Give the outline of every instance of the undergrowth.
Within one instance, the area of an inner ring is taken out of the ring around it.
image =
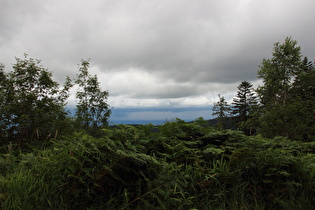
[[[187,123],[178,119],[157,127],[150,124],[138,126],[120,125],[114,128],[103,129],[103,136],[99,138],[94,138],[84,133],[75,133],[60,140],[52,140],[46,148],[36,147],[26,152],[13,145],[7,145],[0,157],[0,204],[2,209],[201,209],[315,209],[315,142],[299,142],[280,137],[272,139],[267,139],[260,136],[246,136],[237,131],[227,130],[217,130],[206,125],[205,121],[199,119],[193,123]]]

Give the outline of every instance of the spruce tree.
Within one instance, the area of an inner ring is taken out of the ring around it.
[[[315,69],[315,67],[314,62],[310,61],[309,61],[307,57],[304,57],[303,61],[302,62],[302,67],[304,71],[304,72],[308,72]]]
[[[315,102],[314,104],[315,98],[315,72],[314,65],[311,61],[308,64],[308,70],[303,72],[297,76],[290,91],[291,99],[289,104],[294,115],[291,120],[292,121],[290,129],[292,138],[300,140],[307,141],[315,140]]]
[[[212,114],[213,116],[217,116],[218,122],[216,126],[220,129],[221,129],[225,128],[226,124],[226,119],[228,118],[230,111],[231,113],[231,108],[229,104],[226,101],[224,97],[219,94],[218,97],[219,97],[219,101],[214,103],[214,105],[212,109],[213,113]]]
[[[233,99],[232,105],[232,109],[231,113],[237,118],[235,118],[239,128],[246,134],[249,135],[252,133],[253,125],[250,125],[249,122],[250,115],[250,111],[253,110],[253,106],[257,106],[257,100],[253,87],[252,83],[251,83],[247,81],[243,81],[237,88],[238,88],[237,95]]]

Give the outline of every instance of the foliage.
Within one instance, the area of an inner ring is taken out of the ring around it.
[[[295,127],[295,132],[290,138],[299,140],[308,141],[314,140],[315,134],[315,111],[314,113],[315,107],[314,103],[315,99],[315,73],[314,66],[309,66],[307,71],[303,72],[297,76],[290,91],[291,96],[290,105],[295,107],[296,113],[292,119],[295,120],[295,123],[291,123],[292,127]]]
[[[65,85],[64,89],[60,89],[58,83],[53,80],[51,72],[41,66],[40,61],[28,58],[26,54],[24,59],[16,58],[16,64],[13,65],[13,71],[5,74],[3,65],[0,73],[1,81],[0,88],[2,103],[0,108],[1,116],[1,140],[5,142],[13,141],[21,143],[39,139],[46,140],[57,135],[60,130],[64,127],[64,121],[66,117],[65,107],[69,88],[69,82]]]
[[[297,46],[297,42],[288,37],[283,44],[275,43],[273,51],[273,58],[269,59],[263,59],[263,61],[258,72],[258,77],[263,79],[264,86],[260,87],[258,91],[261,95],[262,99],[262,103],[269,108],[275,105],[286,105],[288,101],[289,93],[290,88],[294,79],[302,70],[301,52],[301,48]]]
[[[31,59],[17,59],[13,72],[5,73],[4,66],[0,64],[0,98],[3,102],[0,106],[1,125],[0,168],[0,209],[244,209],[315,209],[315,172],[314,109],[314,65],[306,59],[301,60],[300,49],[293,40],[288,37],[283,45],[276,42],[272,59],[264,59],[258,74],[263,80],[263,86],[257,89],[261,104],[256,107],[249,82],[240,83],[238,94],[234,101],[234,113],[244,120],[239,123],[240,128],[249,128],[256,125],[259,118],[261,135],[249,136],[240,131],[223,129],[231,109],[230,105],[219,94],[219,102],[214,104],[213,114],[218,117],[219,124],[213,127],[201,117],[189,123],[177,118],[160,126],[149,125],[118,125],[111,127],[106,126],[110,112],[107,102],[108,91],[101,91],[97,76],[90,76],[88,72],[89,62],[83,60],[79,68],[80,73],[75,81],[79,88],[77,93],[78,105],[74,119],[67,117],[64,108],[72,83],[68,77],[62,90],[53,79],[50,72],[42,67],[39,61]],[[28,141],[30,149],[24,150],[20,141]],[[69,130],[56,139],[58,129]],[[45,141],[39,144],[33,140],[37,138]],[[27,133],[22,132],[25,128],[29,129]]]
[[[76,112],[76,116],[72,118],[68,116],[65,106],[70,95],[70,91],[73,86],[71,79],[68,76],[62,88],[58,83],[52,79],[52,73],[43,67],[40,61],[30,58],[26,54],[24,59],[17,58],[12,71],[8,73],[4,71],[4,65],[0,64],[0,99],[2,102],[0,105],[0,139],[2,144],[7,144],[11,141],[19,144],[26,148],[34,146],[39,142],[43,145],[50,139],[83,129],[95,136],[101,135],[101,128],[106,126],[111,112],[107,103],[108,91],[102,91],[96,75],[90,76],[88,72],[89,62],[83,59],[79,69],[80,72],[74,82],[78,85],[78,90],[76,95],[78,102]]]
[[[302,63],[302,67],[304,71],[304,72],[308,72],[315,69],[315,67],[314,62],[310,61],[309,61],[307,57],[304,57]]]
[[[108,92],[106,91],[101,91],[99,82],[96,75],[90,77],[88,70],[89,65],[89,61],[83,60],[82,61],[79,68],[80,73],[75,81],[75,83],[79,86],[79,90],[77,91],[76,96],[78,103],[76,107],[76,112],[77,122],[81,125],[79,126],[83,128],[91,133],[97,133],[98,127],[102,126],[107,125],[109,116],[111,112],[109,106],[107,102]]]
[[[212,109],[213,113],[212,114],[213,116],[217,116],[218,120],[217,128],[223,129],[225,127],[225,123],[226,119],[229,115],[230,111],[231,113],[231,108],[229,104],[228,104],[223,96],[221,97],[219,93],[218,98],[219,96],[219,101],[214,103],[214,105]]]
[[[301,48],[297,46],[297,42],[290,38],[286,38],[284,44],[276,43],[273,50],[273,57],[270,59],[263,59],[263,61],[257,76],[263,80],[263,85],[257,89],[262,107],[263,114],[259,121],[260,123],[260,130],[263,135],[271,138],[278,135],[288,137],[296,140],[311,141],[314,137],[314,102],[314,68],[313,64],[309,62],[307,58],[301,59]]]
[[[84,133],[76,133],[61,140],[54,140],[49,147],[27,153],[20,153],[13,144],[7,148],[7,152],[0,157],[0,204],[3,209],[118,209],[292,209],[313,209],[315,201],[315,144],[311,142],[299,142],[280,137],[269,139],[258,136],[245,136],[241,132],[229,130],[220,130],[207,126],[207,122],[200,118],[191,124],[179,119],[155,127],[151,124],[137,126],[121,125],[103,130],[103,136],[96,138]]]
[[[238,126],[245,134],[250,135],[253,133],[254,125],[254,123],[250,123],[253,118],[253,113],[257,104],[257,100],[253,87],[252,83],[251,83],[247,81],[243,81],[237,88],[238,89],[236,97],[233,98],[232,108],[231,113],[232,111],[232,115],[236,116],[236,119]]]

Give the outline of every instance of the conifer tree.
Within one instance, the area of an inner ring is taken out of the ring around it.
[[[225,98],[219,94],[218,97],[219,97],[219,101],[214,103],[214,105],[212,109],[213,113],[212,114],[213,116],[217,116],[218,121],[217,126],[219,129],[223,129],[226,125],[226,118],[228,117],[231,110],[231,109],[230,105],[226,102]]]
[[[257,105],[257,100],[254,92],[252,83],[251,83],[247,81],[243,81],[237,88],[238,88],[237,95],[233,98],[232,107],[231,113],[236,117],[236,119],[238,126],[244,133],[248,135],[252,133],[252,126],[249,125],[250,111],[252,110],[253,106]]]
[[[307,57],[304,57],[303,61],[302,62],[302,67],[304,71],[304,72],[308,72],[315,69],[315,67],[314,62],[310,61],[309,61]]]
[[[308,61],[307,69],[297,76],[290,91],[290,95],[291,97],[289,106],[291,111],[294,115],[291,120],[291,124],[290,129],[292,138],[305,141],[310,141],[315,138],[315,102],[314,104],[315,98],[315,74],[314,63]]]

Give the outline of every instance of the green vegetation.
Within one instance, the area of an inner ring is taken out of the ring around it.
[[[214,105],[212,109],[213,113],[212,115],[215,116],[217,116],[218,123],[215,125],[220,129],[222,129],[226,127],[226,121],[229,116],[231,111],[231,107],[227,102],[224,97],[219,94],[218,97],[219,97],[219,101],[214,103]]]
[[[232,108],[225,100],[224,97],[219,96],[219,102],[214,103],[213,113],[218,119],[218,126],[223,127],[222,122],[227,121],[230,115],[234,119],[238,129],[243,131],[246,135],[251,135],[256,132],[265,137],[272,138],[279,136],[286,137],[293,140],[304,141],[315,141],[315,135],[315,72],[314,63],[309,61],[307,57],[302,58],[301,52],[301,48],[297,46],[297,42],[288,37],[283,44],[275,43],[271,59],[263,59],[258,72],[258,78],[262,78],[262,85],[255,89],[252,88],[252,84],[247,81],[243,81],[238,87],[237,95],[233,100]]]
[[[79,90],[77,91],[76,96],[78,103],[76,107],[76,121],[81,129],[82,128],[95,136],[98,134],[99,127],[102,126],[107,125],[108,121],[111,111],[107,103],[108,91],[101,91],[97,76],[95,74],[93,77],[88,73],[89,62],[84,60],[83,59],[79,68],[80,73],[75,81],[75,83],[79,86]]]
[[[263,79],[263,86],[259,87],[257,90],[261,100],[263,114],[260,120],[261,133],[265,136],[270,137],[279,136],[283,136],[296,140],[309,141],[314,139],[314,121],[315,117],[314,106],[314,100],[315,94],[314,90],[315,84],[315,80],[310,81],[308,78],[314,78],[314,70],[310,70],[310,66],[301,59],[301,48],[297,46],[297,42],[290,38],[286,38],[283,44],[276,43],[274,49],[272,59],[264,59],[258,72],[258,76]]]
[[[28,58],[20,59],[13,66],[13,71],[8,73],[4,71],[4,66],[0,64],[0,98],[2,102],[0,106],[0,209],[195,209],[315,209],[315,169],[314,84],[315,78],[314,64],[306,58],[301,59],[300,48],[288,37],[283,44],[275,43],[273,58],[263,60],[257,75],[263,80],[263,85],[254,90],[250,82],[244,81],[238,86],[238,92],[231,107],[219,94],[219,102],[214,104],[214,115],[218,116],[217,126],[210,126],[209,121],[199,118],[189,123],[179,119],[166,122],[162,125],[125,125],[107,126],[110,110],[107,103],[108,91],[101,91],[96,75],[91,77],[88,71],[89,62],[84,60],[79,66],[79,73],[75,79],[66,78],[63,88],[52,79],[52,74],[40,65],[40,61]],[[74,117],[69,117],[66,108],[66,101],[73,86],[78,87],[76,112]],[[227,122],[240,130],[226,130]]]
[[[64,124],[66,115],[64,107],[68,96],[69,84],[69,80],[67,77],[67,81],[63,89],[60,89],[58,83],[52,80],[52,74],[40,65],[40,61],[28,58],[26,54],[24,59],[16,59],[17,63],[13,65],[13,71],[6,73],[4,71],[4,65],[0,70],[1,79],[0,90],[1,105],[0,112],[1,121],[0,122],[1,134],[0,132],[1,143],[16,142],[23,144],[40,139],[43,140],[57,135],[60,130],[66,125]]]
[[[246,136],[237,131],[225,130],[217,130],[212,127],[204,126],[208,123],[201,118],[191,124],[178,119],[167,123],[157,128],[152,125],[144,125],[136,126],[120,125],[115,128],[104,129],[103,137],[95,138],[85,133],[75,133],[71,136],[58,140],[51,140],[51,145],[45,149],[35,149],[28,153],[21,153],[16,145],[10,144],[6,153],[2,154],[0,160],[0,200],[2,209],[313,209],[315,201],[315,142],[307,142],[303,143],[280,137],[272,139],[267,139],[260,136]]]
[[[244,81],[237,87],[238,89],[237,94],[235,98],[233,98],[232,108],[231,112],[235,117],[237,125],[246,135],[251,135],[253,134],[255,129],[255,125],[251,122],[253,122],[253,118],[252,114],[255,113],[255,109],[257,106],[258,101],[254,91],[253,86],[250,82],[246,81]]]
[[[101,91],[99,83],[96,75],[92,76],[88,73],[89,62],[83,59],[79,67],[79,73],[74,81],[78,88],[76,94],[77,103],[75,115],[75,118],[71,118],[66,110],[66,104],[70,90],[74,85],[70,78],[66,77],[65,84],[61,88],[57,82],[52,79],[52,73],[43,67],[40,61],[29,58],[26,54],[24,59],[17,58],[12,71],[8,73],[4,71],[4,65],[0,65],[0,97],[1,101],[0,112],[0,136],[1,144],[16,143],[25,148],[29,144],[33,144],[47,142],[52,138],[56,138],[77,131],[83,130],[95,136],[99,135],[100,130],[106,125],[111,112],[107,103],[108,91]]]

